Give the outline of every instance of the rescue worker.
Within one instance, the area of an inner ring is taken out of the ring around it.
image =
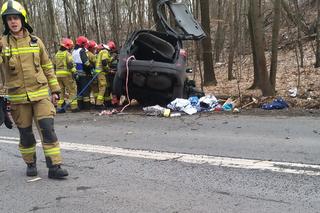
[[[95,102],[96,106],[94,107],[99,110],[104,108],[103,103],[104,105],[105,97],[105,93],[106,95],[110,86],[109,82],[107,81],[107,77],[109,70],[109,66],[112,61],[112,58],[109,51],[112,49],[110,48],[116,48],[114,47],[116,46],[111,43],[106,44],[100,44],[98,48],[100,50],[97,56],[96,67],[95,72],[98,73],[98,88],[99,90],[97,98]]]
[[[89,41],[86,47],[87,51],[87,53],[89,61],[93,68],[93,72],[95,68],[96,60],[97,44],[94,40],[89,40]],[[94,98],[93,103],[95,101],[98,95],[98,80],[96,79],[91,83],[90,88],[90,97],[92,96]]]
[[[20,138],[19,149],[27,166],[26,176],[37,176],[36,157],[36,142],[32,127],[32,121],[34,120],[38,128],[42,143],[47,166],[49,168],[48,177],[55,179],[61,179],[68,175],[67,170],[61,168],[62,161],[59,143],[54,128],[54,120],[55,110],[53,105],[50,101],[49,91],[53,102],[57,101],[60,88],[56,77],[54,73],[53,66],[49,58],[43,43],[39,38],[30,34],[34,31],[28,23],[26,10],[21,4],[13,0],[9,0],[2,5],[1,14],[4,27],[4,31],[0,46],[1,52],[0,61],[4,78],[4,82],[8,99],[11,105],[11,115],[20,133]]]
[[[118,58],[118,54],[116,46],[114,41],[110,40],[107,44],[110,49],[110,51],[109,52],[112,58],[112,60],[109,65],[109,71],[107,75],[107,79],[109,86],[105,94],[105,106],[109,107],[110,106],[116,107],[114,106],[118,105],[112,101],[113,97],[112,95],[113,87],[113,83],[115,75],[117,70]]]
[[[91,71],[93,68],[88,58],[85,47],[88,43],[88,39],[84,36],[79,36],[76,40],[76,44],[72,54],[74,62],[76,65],[76,76],[77,86],[78,102],[78,106],[80,110],[86,110],[90,109],[90,92],[88,83],[91,79]]]
[[[60,98],[57,105],[57,112],[64,113],[67,107],[63,107],[64,104],[70,105],[71,111],[74,112],[79,112],[78,106],[77,99],[77,92],[76,83],[73,76],[75,74],[76,70],[74,65],[73,58],[70,52],[74,45],[72,40],[68,38],[63,38],[60,43],[60,50],[56,53],[54,63],[55,61],[55,72],[61,89]],[[65,100],[68,95],[67,102],[66,104]]]

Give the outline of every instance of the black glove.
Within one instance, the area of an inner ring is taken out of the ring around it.
[[[13,125],[13,122],[12,122],[7,109],[7,101],[4,97],[0,97],[0,126],[4,123],[7,128],[12,129]]]

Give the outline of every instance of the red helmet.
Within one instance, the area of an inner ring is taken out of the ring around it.
[[[90,40],[87,44],[86,47],[88,50],[93,50],[91,49],[97,48],[98,45],[97,44],[94,40]]]
[[[73,48],[74,44],[72,40],[68,38],[63,38],[60,43],[60,45],[64,47],[69,50]]]
[[[116,49],[116,45],[114,41],[110,40],[109,40],[107,44],[109,50],[112,51]]]
[[[84,44],[85,46],[88,42],[88,39],[84,36],[79,36],[76,40],[76,44],[82,47],[84,47]]]

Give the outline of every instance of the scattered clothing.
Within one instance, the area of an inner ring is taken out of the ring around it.
[[[201,109],[197,111],[210,111],[214,110],[215,107],[219,104],[217,98],[213,95],[207,95],[202,97],[199,99],[200,105],[199,103],[200,108]]]
[[[167,105],[168,108],[175,111],[185,112],[186,114],[191,115],[197,113],[197,109],[191,105],[190,101],[186,99],[176,98],[178,99],[176,99]]]
[[[271,103],[266,103],[262,105],[262,109],[269,110],[278,109],[282,109],[290,107],[288,105],[283,98],[280,97],[276,99]]]
[[[163,114],[166,108],[162,107],[158,105],[153,106],[143,107],[143,111],[144,111],[146,115],[151,116],[159,116]]]

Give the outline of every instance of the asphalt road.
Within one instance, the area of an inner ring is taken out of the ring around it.
[[[49,180],[41,148],[37,149],[39,158],[38,167],[40,180],[29,182],[32,178],[25,177],[25,166],[17,149],[18,129],[8,130],[0,126],[0,212],[149,212],[166,212],[170,213],[187,212],[320,212],[320,115],[311,113],[306,116],[295,116],[272,112],[253,116],[248,113],[235,114],[207,113],[171,118],[149,117],[130,110],[126,115],[99,116],[91,113],[65,114],[56,116],[56,131],[63,145],[64,166],[70,173],[69,177],[62,181]],[[274,162],[286,163],[284,169],[272,170]],[[269,162],[273,165],[271,169],[264,165]],[[263,162],[259,168],[253,167],[259,162]],[[293,162],[306,167],[301,169]],[[299,175],[289,171],[300,171]],[[253,159],[254,166],[248,166]],[[230,158],[235,160],[230,163]],[[220,164],[216,164],[217,158]]]

